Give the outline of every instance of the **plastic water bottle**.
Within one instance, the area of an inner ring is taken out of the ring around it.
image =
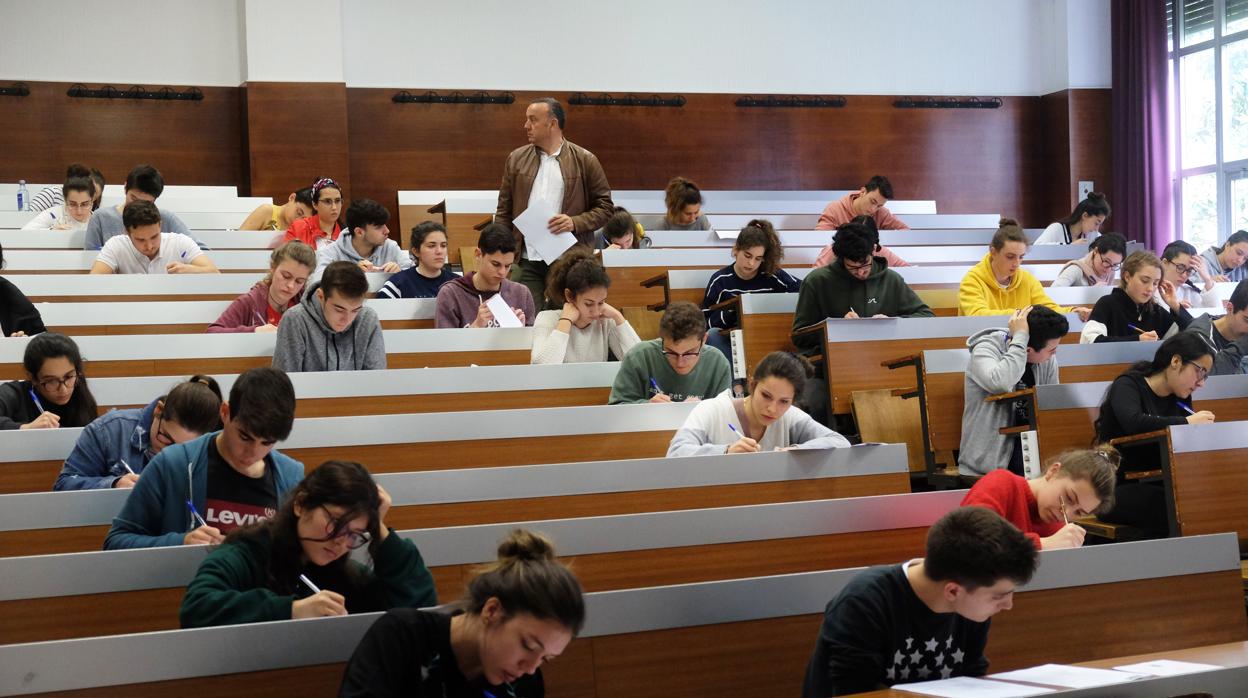
[[[28,204],[28,193],[25,180],[18,180],[17,199],[17,211],[25,211]]]

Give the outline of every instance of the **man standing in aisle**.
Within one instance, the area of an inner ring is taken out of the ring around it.
[[[546,274],[553,259],[545,260],[531,247],[525,248],[523,237],[512,222],[529,207],[538,204],[557,212],[546,224],[552,234],[572,234],[580,244],[589,244],[595,230],[602,226],[612,214],[614,206],[605,172],[593,153],[564,139],[565,114],[562,104],[551,96],[533,100],[526,109],[525,129],[529,144],[512,151],[506,160],[494,221],[511,227],[523,254],[513,267],[511,279],[528,287],[535,299],[544,298]]]

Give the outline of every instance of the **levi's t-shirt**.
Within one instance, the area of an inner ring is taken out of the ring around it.
[[[208,452],[207,492],[204,515],[205,521],[225,534],[239,527],[269,519],[275,515],[279,502],[275,478],[275,468],[271,455],[266,455],[264,472],[260,478],[252,478],[240,473],[222,458],[214,438],[209,441]]]

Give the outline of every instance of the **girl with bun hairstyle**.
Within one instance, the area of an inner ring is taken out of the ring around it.
[[[606,302],[611,281],[594,251],[579,245],[571,248],[550,267],[547,279],[546,296],[549,306],[561,309],[540,311],[535,319],[531,360],[532,364],[551,364],[608,361],[610,352],[618,361],[641,340],[621,312]]]
[[[849,443],[843,436],[812,419],[807,413],[794,405],[795,398],[802,394],[807,379],[813,375],[813,368],[808,360],[790,352],[773,352],[762,358],[752,374],[749,397],[735,398],[727,391],[697,405],[674,436],[666,457],[743,453],[777,450],[787,450],[798,447],[815,448],[848,447]]]
[[[167,395],[159,396],[145,407],[110,411],[86,426],[66,461],[53,489],[58,491],[111,488],[132,488],[149,462],[166,447],[176,443],[186,443],[221,428],[220,409],[223,397],[218,382],[209,375],[196,375],[172,388]]]
[[[665,191],[665,201],[666,211],[662,229],[669,230],[694,231],[708,231],[712,229],[708,218],[701,212],[703,201],[701,190],[695,183],[678,175],[670,180]]]
[[[480,569],[468,585],[466,597],[444,609],[418,610],[404,607],[387,611],[365,634],[348,663],[339,692],[340,698],[407,696],[436,697],[482,696],[532,698],[545,695],[540,665],[560,655],[584,625],[585,609],[580,583],[570,569],[556,559],[552,542],[539,533],[516,529],[499,545],[497,561]]]
[[[1100,236],[1100,227],[1112,211],[1104,194],[1099,192],[1091,192],[1086,199],[1080,202],[1068,217],[1050,224],[1033,244],[1079,244],[1090,243]]]

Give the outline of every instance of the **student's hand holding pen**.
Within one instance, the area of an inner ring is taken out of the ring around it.
[[[185,535],[183,545],[220,544],[224,538],[219,529],[205,524],[192,530]]]
[[[293,619],[348,615],[345,606],[345,600],[342,595],[330,590],[320,590],[311,596],[293,602],[291,611]]]

